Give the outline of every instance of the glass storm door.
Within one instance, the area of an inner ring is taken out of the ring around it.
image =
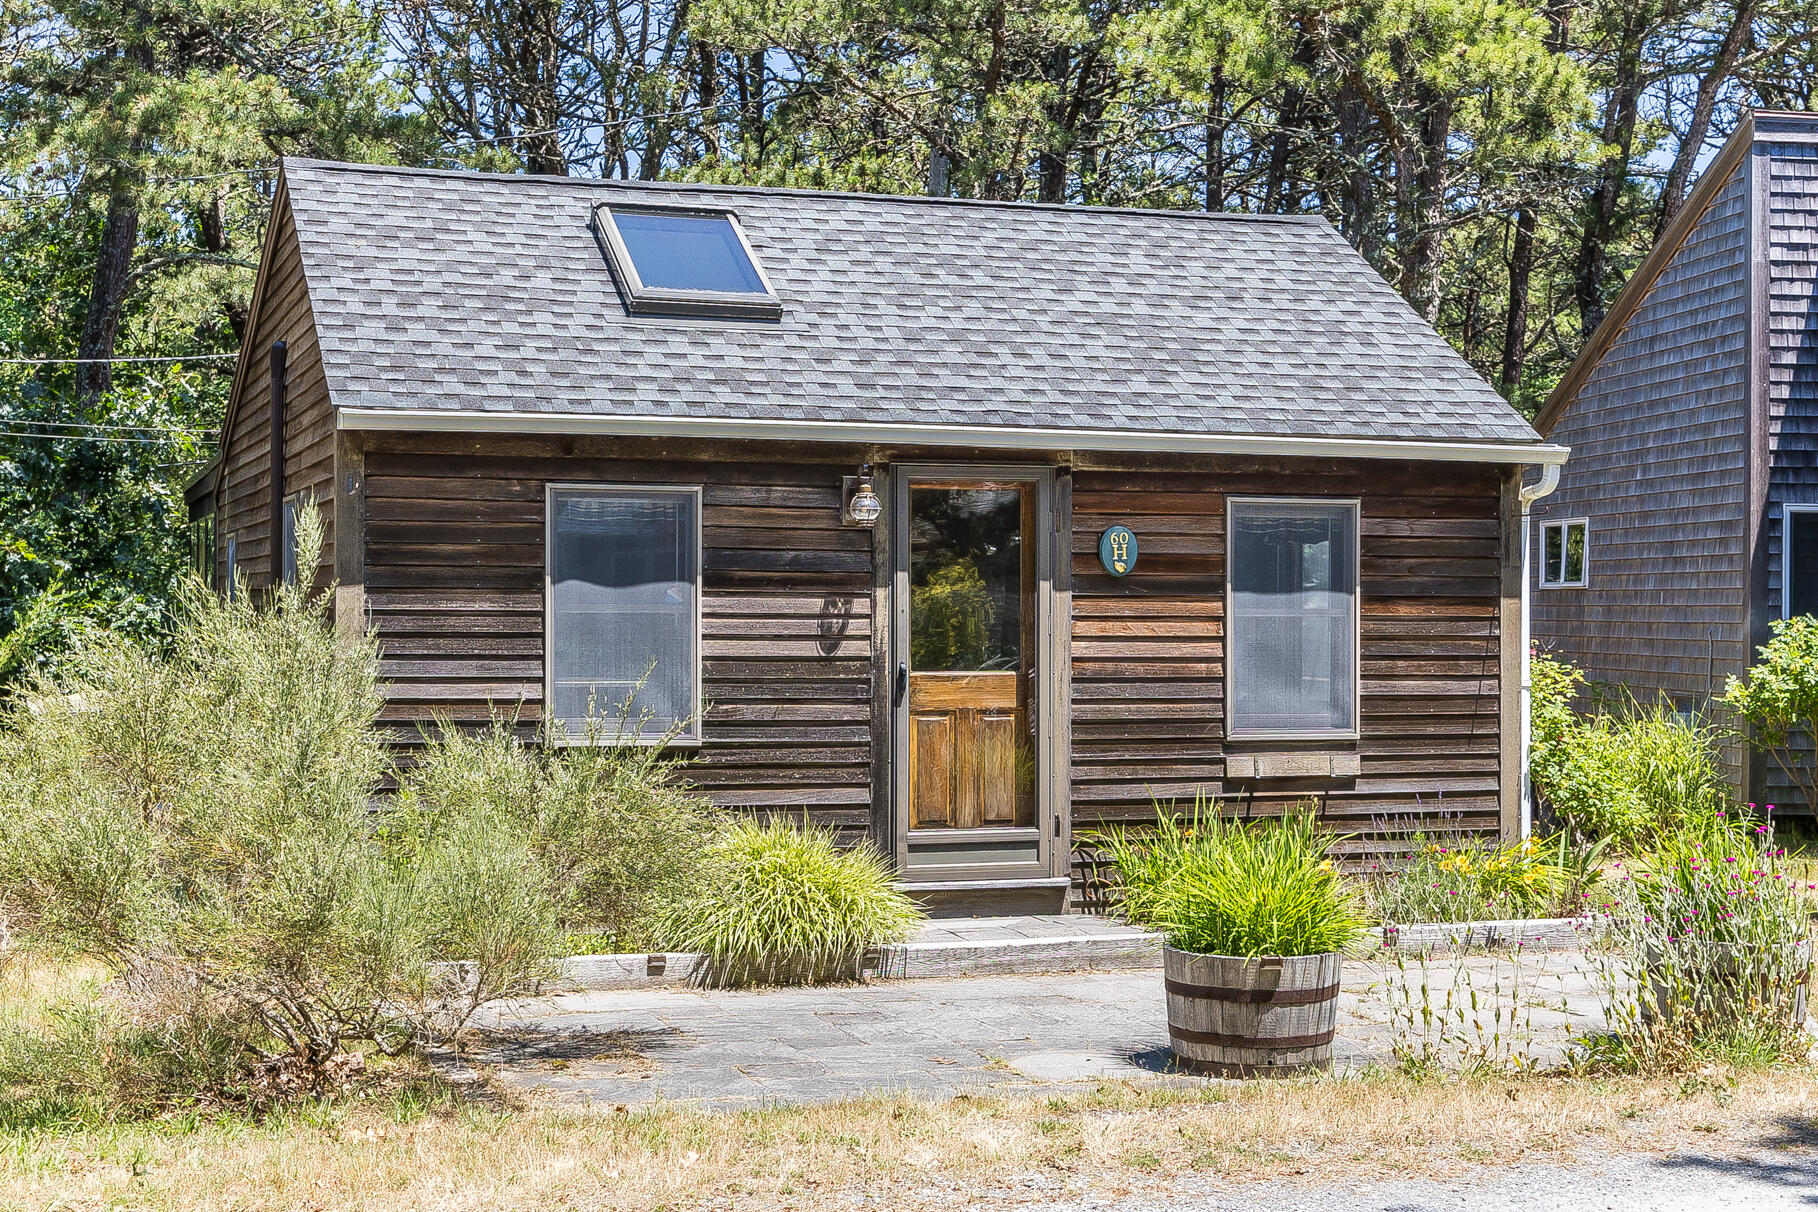
[[[1049,492],[1040,470],[999,479],[908,471],[898,483],[897,585],[906,589],[906,602],[897,602],[897,759],[905,768],[898,780],[900,857],[916,875],[942,868],[945,875],[1039,873],[1050,848],[1041,822],[1042,744],[1047,571],[1040,547]]]

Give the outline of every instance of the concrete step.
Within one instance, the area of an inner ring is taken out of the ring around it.
[[[946,920],[933,921],[912,940],[879,948],[874,976],[884,980],[1048,972],[1159,968],[1161,960],[1159,936],[1127,925],[1084,915],[1045,915],[1023,917]]]

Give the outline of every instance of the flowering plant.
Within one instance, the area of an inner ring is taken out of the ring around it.
[[[1749,1052],[1777,1056],[1793,1043],[1803,1023],[1812,948],[1809,909],[1785,849],[1775,843],[1771,823],[1721,810],[1664,833],[1653,848],[1610,881],[1598,907],[1608,916],[1620,959],[1612,982],[1612,1025],[1637,1057],[1664,1063],[1689,1060],[1717,1051],[1734,1053],[1744,1041]]]

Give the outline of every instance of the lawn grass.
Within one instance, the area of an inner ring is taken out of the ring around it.
[[[861,1193],[895,1208],[947,1207],[974,1195],[1051,1190],[1104,1195],[1155,1190],[1170,1177],[1339,1181],[1362,1176],[1455,1175],[1464,1167],[1591,1151],[1667,1149],[1690,1141],[1707,1150],[1756,1126],[1818,1118],[1818,1074],[1801,1069],[1665,1080],[1548,1077],[1422,1081],[1394,1074],[1170,1088],[1109,1082],[1088,1090],[965,1096],[938,1102],[882,1095],[825,1106],[718,1113],[675,1106],[636,1110],[502,1101],[488,1089],[457,1090],[427,1075],[395,1074],[392,1084],[337,1103],[305,1103],[257,1122],[237,1115],[188,1115],[71,1130],[0,1131],[0,1208],[289,1209],[660,1209],[705,1205],[819,1208]]]

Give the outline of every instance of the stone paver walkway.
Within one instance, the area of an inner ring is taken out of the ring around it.
[[[1118,1079],[1199,1082],[1170,1072],[1160,973],[1140,970],[915,980],[825,988],[752,991],[653,990],[570,994],[497,1005],[480,1023],[490,1034],[476,1060],[495,1066],[504,1082],[583,1100],[628,1106],[659,1100],[691,1100],[718,1107],[827,1101],[881,1091],[943,1096],[967,1090]],[[1347,961],[1335,1053],[1341,1070],[1390,1060],[1397,1033],[1453,1063],[1475,1056],[1557,1063],[1570,1036],[1602,1028],[1597,983],[1580,952],[1545,952],[1520,956]],[[1429,1021],[1425,1031],[1410,1030],[1408,1021]]]

